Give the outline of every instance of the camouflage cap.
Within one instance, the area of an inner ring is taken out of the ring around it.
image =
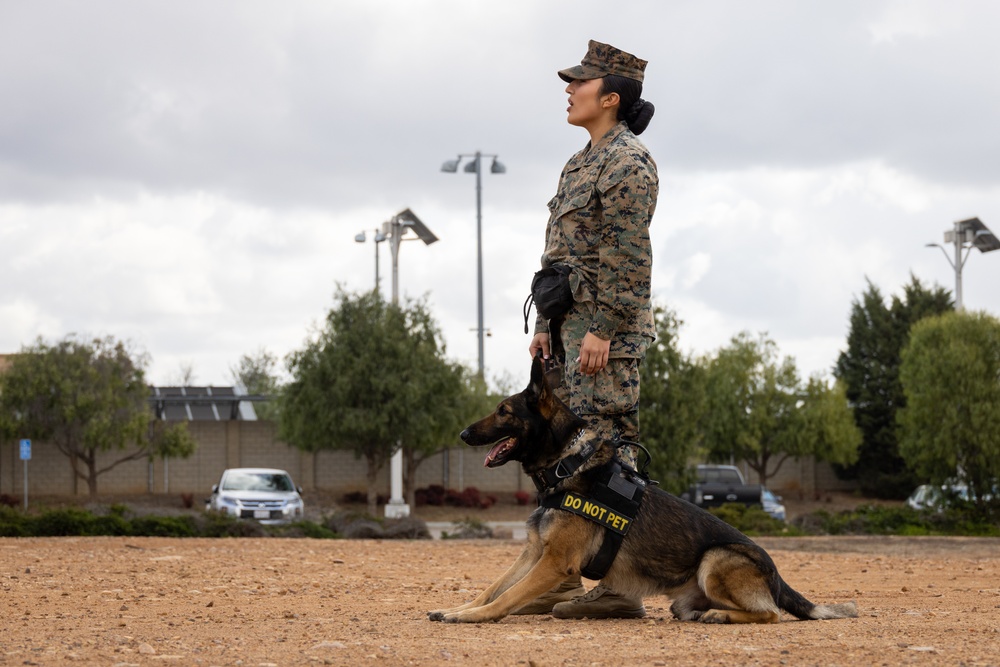
[[[647,62],[607,44],[601,43],[590,39],[588,50],[580,65],[559,71],[558,75],[565,81],[597,79],[610,74],[622,76],[642,82]]]

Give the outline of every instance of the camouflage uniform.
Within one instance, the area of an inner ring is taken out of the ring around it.
[[[562,382],[556,393],[601,436],[638,441],[639,364],[655,335],[651,304],[651,245],[648,231],[658,195],[658,179],[655,162],[625,122],[620,122],[596,142],[573,156],[562,171],[557,194],[549,203],[550,214],[541,261],[543,268],[558,262],[572,267],[569,277],[574,303],[559,323],[536,318],[535,333],[549,333],[550,351],[562,368]],[[556,618],[641,618],[647,614],[640,598],[619,594],[599,584],[585,594],[579,573],[516,613],[551,613]],[[581,64],[558,72],[563,81],[592,80],[611,74],[642,82],[647,62],[612,46],[591,40]],[[577,360],[584,337],[589,332],[610,343],[608,364],[593,376],[584,375]],[[635,466],[635,447],[620,449],[623,458]]]
[[[559,397],[604,436],[638,440],[639,364],[655,335],[651,304],[651,250],[649,228],[658,196],[658,178],[655,164],[647,149],[621,121],[594,146],[589,146],[572,157],[562,171],[557,194],[549,203],[550,215],[541,263],[544,268],[556,263],[571,265],[570,284],[575,303],[559,326],[559,340],[550,340],[550,350],[562,367],[563,379]],[[577,357],[585,334],[589,332],[610,341],[609,364],[594,376],[583,375]],[[534,333],[549,332],[549,322],[537,316]]]

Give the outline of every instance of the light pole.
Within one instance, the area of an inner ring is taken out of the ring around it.
[[[982,253],[1000,249],[1000,241],[977,217],[953,223],[953,229],[944,231],[944,243],[954,243],[954,261],[941,244],[933,243],[926,244],[927,247],[937,247],[941,249],[949,263],[955,271],[955,292],[956,310],[963,310],[962,271],[965,263],[973,247],[978,248]]]
[[[429,230],[408,207],[394,216],[382,225],[381,240],[389,240],[392,258],[392,303],[397,306],[399,301],[398,255],[401,242],[405,240],[420,240],[429,245],[437,241],[437,237]],[[400,518],[409,516],[410,509],[403,496],[402,471],[403,467],[402,442],[397,440],[397,447],[390,460],[390,499],[385,508],[385,517],[390,518]],[[409,231],[414,232],[415,237],[405,238]],[[376,253],[380,235],[376,232]],[[376,287],[378,280],[376,267]]]
[[[378,244],[386,240],[387,238],[386,234],[376,228],[373,232],[373,238],[375,249],[375,291],[378,292],[380,279],[379,268],[379,251]],[[355,235],[355,242],[362,243],[366,242],[366,234],[364,230]]]
[[[476,174],[477,268],[477,289],[478,297],[477,320],[478,346],[478,371],[480,378],[484,378],[484,348],[483,291],[482,236],[482,157],[492,158],[490,172],[494,174],[502,174],[506,172],[505,166],[499,162],[497,154],[484,154],[478,151],[473,154],[459,154],[455,160],[448,160],[441,166],[441,171],[448,173],[456,173],[462,158],[472,158],[464,167],[464,172]]]

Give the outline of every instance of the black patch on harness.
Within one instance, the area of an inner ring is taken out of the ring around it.
[[[591,561],[582,567],[581,574],[589,579],[600,580],[605,576],[613,563],[622,542],[638,513],[648,480],[631,468],[623,466],[615,459],[596,471],[599,480],[589,488],[590,495],[586,496],[568,491],[544,497],[541,504],[545,507],[572,512],[598,524],[605,528],[601,546]]]
[[[634,517],[626,517],[617,513],[610,508],[592,499],[569,492],[565,492],[555,497],[563,499],[557,508],[572,512],[597,523],[606,528],[622,535],[626,534],[629,527]]]

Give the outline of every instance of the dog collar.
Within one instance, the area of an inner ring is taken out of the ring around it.
[[[543,493],[548,490],[555,487],[559,482],[570,477],[596,452],[596,447],[590,442],[586,442],[580,450],[561,459],[553,465],[531,474],[530,476],[539,493]],[[571,442],[571,446],[577,442],[586,431],[582,428]]]

